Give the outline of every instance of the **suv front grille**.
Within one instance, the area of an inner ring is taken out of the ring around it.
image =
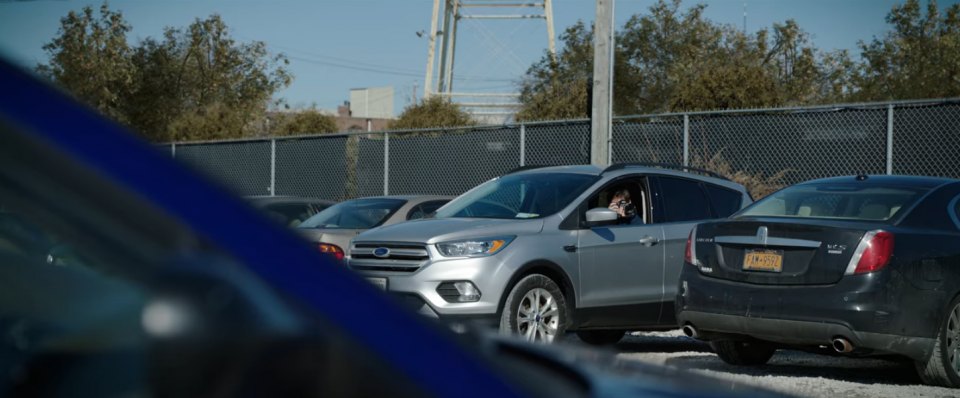
[[[366,271],[412,272],[420,268],[429,258],[429,252],[425,244],[378,242],[358,242],[353,245],[351,252],[350,267],[355,270]],[[377,255],[378,251],[386,253]]]

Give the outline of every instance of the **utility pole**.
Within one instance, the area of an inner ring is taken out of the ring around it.
[[[745,0],[743,3],[743,33],[746,34],[747,13],[747,3]]]
[[[612,135],[612,106],[614,39],[613,32],[614,0],[596,0],[596,9],[594,39],[594,56],[592,85],[593,99],[591,117],[591,165],[606,166],[610,164],[610,147]]]
[[[543,4],[544,6],[544,13],[546,21],[548,38],[548,48],[550,55],[554,62],[556,62],[556,52],[554,23],[553,19],[552,0],[544,0]]]
[[[434,67],[433,66],[435,55],[435,49],[437,33],[438,33],[437,29],[439,12],[440,0],[434,0],[431,24],[431,29],[429,33],[428,55],[424,88],[424,98],[428,98],[432,93],[432,84],[433,80],[432,76]]]

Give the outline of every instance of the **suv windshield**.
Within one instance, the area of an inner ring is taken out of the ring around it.
[[[357,199],[343,202],[332,206],[316,214],[300,224],[297,228],[357,229],[370,229],[381,224],[406,203],[406,200],[389,198],[373,198],[371,199]]]
[[[875,221],[885,221],[891,219],[902,209],[908,208],[927,190],[909,187],[885,186],[866,186],[855,184],[812,184],[798,185],[781,190],[759,201],[739,214],[737,217],[760,216],[794,217],[803,218],[828,218]]]
[[[541,218],[553,214],[566,206],[600,177],[590,175],[567,173],[520,173],[506,176],[489,181],[455,199],[436,212],[435,218],[460,217],[511,219]]]

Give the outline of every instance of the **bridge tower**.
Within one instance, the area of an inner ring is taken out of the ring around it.
[[[510,91],[506,92],[460,92],[454,90],[454,65],[457,46],[458,23],[462,20],[497,20],[528,21],[533,18],[545,21],[548,50],[552,57],[556,55],[552,0],[434,0],[424,84],[424,99],[437,95],[446,97],[457,103],[466,111],[480,120],[494,122],[504,122],[509,120],[519,107],[519,93]]]

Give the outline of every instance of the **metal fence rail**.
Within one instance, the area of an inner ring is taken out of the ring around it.
[[[719,160],[735,171],[770,176],[784,171],[783,183],[794,183],[815,178],[861,173],[880,174],[906,174],[960,177],[960,99],[832,105],[828,106],[627,116],[615,118],[611,146],[611,162],[658,162],[697,165]],[[241,195],[301,195],[336,200],[384,194],[458,194],[486,180],[522,165],[561,165],[590,163],[590,125],[588,119],[498,126],[336,134],[244,140],[175,143],[164,145],[173,156],[206,172]]]

